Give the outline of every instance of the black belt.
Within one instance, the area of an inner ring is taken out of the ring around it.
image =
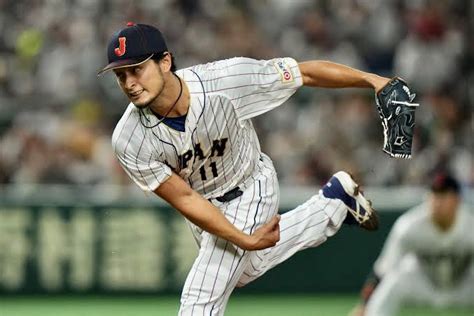
[[[214,199],[218,200],[216,201],[223,202],[228,202],[242,195],[243,193],[243,191],[238,187],[235,188],[227,192],[223,195]]]

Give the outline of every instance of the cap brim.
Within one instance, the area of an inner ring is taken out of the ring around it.
[[[121,60],[110,63],[96,74],[99,76],[101,75],[105,72],[115,69],[137,66],[144,63],[153,57],[154,54],[149,55],[151,56],[147,56],[140,58],[134,58]]]

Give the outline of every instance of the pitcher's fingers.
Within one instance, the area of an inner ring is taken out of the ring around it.
[[[271,219],[270,224],[273,226],[279,223],[280,219],[281,219],[281,215],[278,214],[276,215]]]
[[[276,242],[280,241],[280,226],[278,225],[277,224],[275,233],[277,234],[276,238]]]

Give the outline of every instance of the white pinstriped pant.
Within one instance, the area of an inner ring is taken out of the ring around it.
[[[300,250],[318,246],[339,230],[347,213],[347,209],[341,201],[328,199],[320,195],[315,195],[306,202],[293,210],[283,214],[280,223],[280,240],[274,247],[258,251],[244,251],[231,243],[206,232],[191,224],[191,229],[200,246],[199,253],[187,277],[182,294],[179,315],[208,316],[213,315],[223,315],[230,295],[236,286],[242,286],[256,279],[275,266],[284,261]],[[247,187],[243,189],[244,193],[239,197],[229,202],[222,203],[212,200],[214,204],[222,210],[229,221],[237,227],[247,233],[253,232],[278,212],[279,196],[279,188],[275,171],[271,160],[263,155],[263,160],[259,164],[259,171],[254,177],[254,181]]]

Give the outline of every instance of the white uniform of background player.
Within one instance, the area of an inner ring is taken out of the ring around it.
[[[374,266],[374,272],[381,280],[368,300],[365,312],[365,316],[386,316],[395,315],[403,305],[410,304],[426,305],[435,307],[458,306],[474,306],[474,215],[467,205],[462,205],[457,209],[454,223],[447,231],[443,231],[433,221],[430,202],[426,202],[410,210],[398,219],[389,235],[382,252]]]
[[[213,229],[209,216],[196,220],[200,213],[210,214],[224,225],[230,222],[240,231],[252,236],[277,216],[279,200],[279,190],[276,173],[270,158],[261,152],[259,142],[250,119],[277,107],[286,101],[304,83],[300,66],[293,58],[279,58],[266,61],[246,58],[235,58],[179,70],[174,74],[169,73],[170,56],[160,32],[152,26],[131,23],[112,38],[108,48],[109,65],[104,70],[115,69],[119,84],[129,98],[140,98],[156,88],[149,82],[160,82],[146,75],[153,71],[165,81],[161,91],[179,94],[174,105],[168,105],[169,113],[181,98],[182,93],[189,91],[189,100],[180,104],[186,108],[185,116],[174,120],[180,121],[181,127],[173,128],[173,119],[159,116],[153,109],[157,104],[130,104],[114,130],[112,141],[118,160],[135,183],[145,191],[162,193],[169,200],[173,200],[175,191],[161,188],[187,187],[176,176],[185,181],[191,188],[213,204],[217,209],[200,197],[193,200],[206,209],[197,209],[185,201],[180,212]],[[200,247],[199,253],[185,282],[181,300],[180,315],[223,315],[229,296],[235,287],[247,284],[300,250],[318,245],[337,232],[343,222],[356,223],[367,229],[377,228],[376,215],[357,188],[357,184],[345,173],[339,171],[320,192],[294,210],[282,215],[279,226],[280,241],[274,246],[259,247],[257,251],[246,251],[225,239],[212,234],[189,222],[193,234]],[[308,62],[305,69],[310,75],[306,85],[340,87],[375,87],[380,90],[390,79],[358,71],[344,66],[326,62]],[[155,66],[149,59],[156,54],[166,59]],[[227,220],[223,223],[220,212],[214,210],[220,210]],[[348,211],[353,215],[346,218]],[[316,76],[314,69],[320,69]],[[312,82],[317,77],[318,84]]]

